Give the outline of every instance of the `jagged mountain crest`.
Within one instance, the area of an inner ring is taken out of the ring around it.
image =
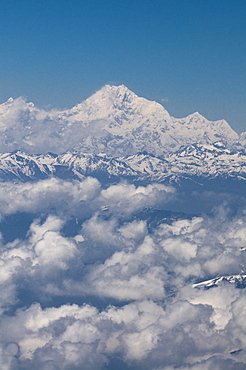
[[[32,103],[27,103],[24,98],[11,99],[0,105],[0,152],[11,152],[15,150],[20,150],[30,153],[43,153],[51,151],[60,154],[69,150],[76,150],[89,153],[98,153],[103,152],[110,156],[118,157],[146,151],[155,155],[160,155],[178,150],[180,146],[194,143],[211,144],[219,140],[229,147],[236,144],[240,147],[239,136],[234,132],[226,121],[222,120],[211,122],[196,112],[184,118],[173,118],[162,105],[138,96],[123,85],[117,86],[106,85],[86,100],[70,109],[64,110],[54,110],[48,111],[38,108]],[[241,134],[242,144],[245,137]]]
[[[123,130],[136,129],[143,124],[152,124],[157,119],[171,123],[171,117],[165,108],[157,102],[148,100],[144,98],[139,97],[125,86],[124,85],[114,86],[106,85],[90,97],[83,102],[77,105],[70,110],[61,113],[61,117],[65,114],[68,120],[72,122],[79,121],[86,123],[98,120],[105,120],[105,126],[111,133],[113,129],[121,128],[117,131]]]
[[[11,153],[6,153],[0,154],[0,180],[6,180],[14,179],[25,180],[32,180],[60,175],[71,178],[79,178],[90,175],[102,174],[106,177],[116,176],[119,178],[154,181],[165,181],[169,179],[193,178],[195,177],[211,179],[219,178],[228,179],[246,180],[246,153],[238,151],[231,151],[218,142],[216,145],[207,145],[193,144],[180,148],[177,152],[169,154],[168,156],[155,156],[146,152],[138,153],[132,155],[115,158],[104,153],[95,154],[91,153],[69,152],[58,155],[53,154],[31,155],[18,151]]]
[[[194,284],[193,287],[194,288],[207,290],[213,288],[215,288],[223,284],[234,284],[236,288],[240,288],[241,289],[246,288],[246,275],[244,274],[239,274],[241,275],[236,275],[224,276],[216,277],[212,279],[198,283]]]

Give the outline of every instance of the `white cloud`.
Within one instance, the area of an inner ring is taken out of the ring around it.
[[[5,182],[0,184],[0,211],[3,215],[8,214],[13,214],[19,212],[29,212],[34,213],[54,210],[54,212],[63,214],[67,212],[74,214],[85,212],[84,205],[96,197],[100,190],[100,183],[96,179],[88,177],[83,181],[66,181],[55,178],[51,178],[46,180],[42,180],[37,182],[19,183],[13,183]]]
[[[156,246],[151,238],[148,235],[135,251],[131,248],[127,251],[122,250],[114,253],[101,264],[97,263],[88,268],[86,275],[82,277],[82,281],[75,283],[70,280],[64,280],[63,290],[73,292],[79,294],[94,294],[98,296],[111,297],[120,300],[136,300],[148,298],[153,299],[162,299],[165,295],[163,283],[166,277],[166,274],[163,267],[155,263],[157,256]]]
[[[54,365],[60,368],[71,368],[85,364],[85,368],[92,369],[101,367],[107,360],[108,356],[119,354],[126,360],[147,364],[142,368],[152,368],[156,360],[155,355],[162,362],[169,362],[176,356],[176,360],[181,361],[186,357],[201,351],[201,343],[204,347],[202,351],[211,349],[211,343],[219,340],[221,334],[214,332],[209,324],[209,315],[211,311],[201,305],[193,305],[186,301],[179,301],[165,308],[149,300],[128,304],[120,308],[112,306],[100,312],[90,305],[79,306],[75,305],[64,305],[57,308],[50,308],[42,309],[39,304],[32,305],[30,308],[18,311],[14,317],[9,317],[1,327],[2,337],[5,342],[16,343],[20,350],[20,357],[22,364],[39,360],[39,366],[44,365],[48,357],[52,356]],[[221,354],[224,347],[219,346]]]
[[[244,212],[232,218],[221,209],[215,215],[175,220],[166,220],[165,215],[156,222],[156,228],[148,219],[148,207],[155,207],[168,201],[173,195],[173,190],[156,184],[139,187],[124,182],[102,189],[98,180],[89,178],[80,183],[51,179],[30,184],[10,184],[10,195],[6,192],[7,184],[0,184],[0,204],[3,215],[22,211],[39,212],[39,217],[32,222],[24,240],[18,239],[6,244],[1,239],[0,252],[0,277],[2,285],[0,294],[1,336],[0,364],[10,370],[33,369],[111,369],[111,358],[117,358],[131,368],[154,369],[243,369],[246,363],[245,302],[244,291],[227,282],[214,289],[192,289],[193,282],[204,280],[223,274],[240,273],[245,267],[245,253],[244,249],[246,221]],[[69,237],[64,234],[64,227],[70,215],[83,216],[73,235]],[[143,220],[139,211],[145,208]],[[94,303],[83,305],[83,301]],[[234,356],[233,351],[240,351]]]
[[[124,225],[119,228],[119,232],[123,235],[124,238],[132,240],[140,240],[147,234],[147,230],[146,221],[135,221],[137,220],[133,221],[134,222],[124,224]]]
[[[189,287],[184,288],[181,292],[184,299],[188,299],[191,303],[196,304],[211,305],[214,310],[211,319],[215,324],[218,330],[223,330],[230,320],[232,316],[231,310],[233,302],[238,298],[240,294],[240,290],[235,288],[235,286],[231,284],[225,284],[216,288],[205,290],[195,289],[195,290]]]
[[[174,239],[168,238],[170,239],[165,239],[161,244],[164,250],[166,251],[175,258],[183,260],[188,261],[192,258],[195,258],[197,250],[197,248],[196,244],[193,244],[189,242],[183,241],[178,240],[180,239]]]
[[[110,211],[114,213],[123,214],[130,214],[146,207],[160,206],[165,203],[169,202],[173,198],[175,194],[175,190],[173,187],[160,184],[153,184],[145,186],[137,186],[129,184],[124,182],[116,185],[113,185],[104,190],[101,191],[101,194],[98,200],[99,204],[103,205],[108,206]]]

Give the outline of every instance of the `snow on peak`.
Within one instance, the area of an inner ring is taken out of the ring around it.
[[[126,100],[132,101],[135,98],[137,98],[137,95],[135,94],[124,85],[115,86],[113,85],[105,85],[99,90],[91,96],[85,101],[90,102],[94,102],[92,103],[100,102],[101,104],[105,104],[105,100],[109,100],[109,101],[113,102],[117,99],[120,103]]]
[[[115,97],[118,96],[124,97],[125,95],[128,96],[133,96],[137,97],[138,96],[124,85],[125,84],[119,85],[108,85],[108,84],[104,86],[99,90],[98,90],[96,94],[104,93],[115,95]]]
[[[190,133],[193,137],[194,133],[197,139],[196,142],[203,143],[213,143],[219,140],[230,145],[231,145],[238,139],[238,135],[230,126],[225,120],[210,121],[199,113],[200,112],[196,112],[184,118],[173,119],[177,125],[181,124],[182,130],[184,137],[188,137]]]
[[[199,119],[206,120],[206,118],[198,112],[194,112],[194,113],[189,115],[187,118],[194,119]]]
[[[84,101],[69,109],[61,111],[46,111],[35,107],[33,103],[28,103],[21,97],[16,99],[10,98],[7,102],[0,105],[0,151],[6,152],[20,149],[29,153],[55,152],[59,154],[68,150],[80,150],[85,152],[96,153],[102,152],[114,156],[128,155],[145,151],[157,155],[178,150],[180,146],[195,143],[208,144],[218,141],[231,145],[238,140],[238,136],[224,120],[212,122],[196,112],[184,118],[177,119],[170,116],[166,109],[161,104],[138,96],[124,85],[115,86],[106,85]]]
[[[131,104],[134,107],[139,110],[148,107],[149,109],[152,108],[152,111],[159,109],[163,112],[167,112],[164,107],[158,103],[154,101],[150,101],[142,97],[140,97],[133,92],[124,85],[115,86],[113,85],[106,85],[90,97],[85,101],[90,102],[94,102],[100,99],[100,103],[103,104],[105,103],[105,100],[109,100],[115,109],[116,108],[126,110],[131,108]]]

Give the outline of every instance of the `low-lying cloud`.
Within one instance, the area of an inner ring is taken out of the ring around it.
[[[127,183],[113,184],[104,189],[97,179],[87,178],[82,182],[50,179],[32,183],[0,183],[0,209],[3,218],[19,212],[33,213],[33,219],[24,237],[8,242],[1,238],[0,267],[1,292],[0,297],[1,317],[0,368],[10,370],[21,369],[115,369],[118,365],[125,369],[167,370],[176,369],[244,369],[246,361],[245,291],[226,281],[211,289],[193,288],[194,283],[220,276],[244,273],[246,246],[246,215],[244,211],[232,216],[226,207],[217,208],[213,214],[194,217],[167,217],[164,211],[154,223],[148,210],[163,208],[175,194],[174,188],[156,184],[138,186]],[[66,234],[66,224],[72,220],[76,223],[74,233]]]
[[[0,211],[2,216],[19,212],[29,212],[33,213],[44,212],[50,212],[62,214],[76,215],[80,215],[84,212],[88,212],[88,208],[94,210],[103,208],[108,209],[111,213],[126,214],[130,214],[146,207],[152,207],[166,203],[175,197],[175,188],[159,184],[153,184],[145,186],[137,186],[124,182],[114,185],[109,186],[103,190],[100,183],[96,178],[88,177],[81,181],[76,180],[70,181],[63,180],[56,178],[51,178],[34,182],[21,183],[5,182],[0,183]]]

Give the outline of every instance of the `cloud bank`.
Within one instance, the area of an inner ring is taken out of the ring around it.
[[[244,273],[246,246],[246,212],[242,209],[232,216],[228,207],[219,207],[210,215],[180,217],[167,217],[164,209],[175,195],[175,189],[158,184],[138,186],[124,182],[103,188],[98,180],[88,177],[83,182],[51,179],[30,183],[0,183],[0,207],[2,219],[23,213],[32,213],[32,220],[24,237],[17,237],[8,243],[2,236],[0,254],[0,277],[1,281],[0,308],[1,317],[0,368],[10,370],[21,369],[113,369],[117,368],[165,370],[178,369],[245,369],[246,357],[246,313],[244,309],[246,302],[245,291],[226,281],[211,289],[194,288],[192,284],[216,277]],[[74,224],[73,232],[67,233],[67,224],[72,220]],[[159,209],[157,220],[153,221],[154,209]]]

